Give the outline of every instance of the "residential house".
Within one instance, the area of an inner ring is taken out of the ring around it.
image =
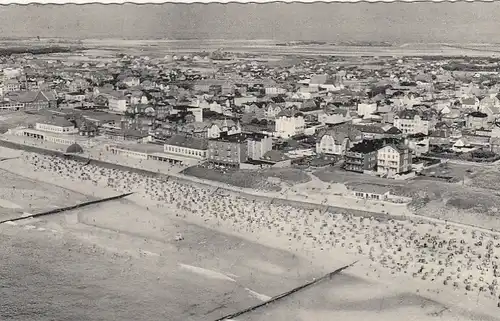
[[[402,138],[402,131],[394,126],[389,124],[380,124],[371,124],[365,125],[357,124],[353,127],[358,130],[362,133],[362,139],[373,139],[396,138]]]
[[[234,105],[237,106],[242,106],[242,105],[258,101],[256,96],[243,96],[241,97],[235,97],[234,100]]]
[[[273,168],[274,167],[277,167],[282,168],[291,166],[291,158],[289,157],[281,151],[279,150],[269,150],[261,159],[261,160],[271,164]]]
[[[399,174],[408,173],[411,169],[412,165],[411,154],[410,150],[407,146],[400,144],[398,145],[390,144],[380,148],[377,152],[377,173],[382,176],[386,177],[391,178]]]
[[[477,110],[480,105],[480,101],[476,96],[472,95],[471,96],[467,96],[463,97],[460,101],[463,109]]]
[[[456,140],[451,149],[453,151],[459,153],[466,153],[472,151],[476,149],[472,144],[470,144],[468,140],[464,138],[458,138],[460,139]]]
[[[377,164],[377,154],[379,149],[386,145],[384,139],[376,139],[374,140],[364,140],[356,144],[347,151],[346,152],[344,158],[344,163],[343,167],[345,170],[363,173],[365,171],[372,171],[376,168]]]
[[[330,111],[322,112],[318,114],[318,122],[325,124],[332,125],[339,124],[352,121],[352,118],[348,109],[344,109],[338,108],[336,110]]]
[[[285,89],[280,87],[274,86],[266,86],[264,90],[266,95],[277,95],[284,94],[288,91]]]
[[[377,104],[375,103],[368,104],[366,103],[359,103],[357,106],[357,112],[358,116],[363,117],[367,117],[377,112]]]
[[[298,135],[304,134],[305,128],[305,121],[302,113],[297,113],[291,112],[293,113],[280,113],[278,118],[275,121],[275,135],[278,137],[287,139]]]
[[[482,135],[466,133],[463,133],[461,138],[465,140],[469,144],[474,147],[478,147],[488,149],[490,149],[490,140],[491,136]]]
[[[488,115],[484,113],[476,111],[476,112],[469,113],[466,117],[466,128],[473,129],[479,129],[488,128]]]
[[[351,147],[351,142],[348,136],[348,134],[341,132],[333,130],[327,130],[321,137],[319,141],[316,144],[316,154],[325,154],[343,156],[347,150]]]
[[[431,128],[432,130],[430,120],[426,116],[416,110],[411,109],[407,109],[400,112],[394,116],[394,126],[402,131],[403,134],[414,134],[421,133],[427,136]]]
[[[76,78],[78,79],[75,79],[68,84],[68,88],[69,92],[78,92],[87,90],[90,86],[87,80],[80,78]]]
[[[463,120],[462,114],[460,110],[456,108],[450,108],[450,111],[443,114],[441,118],[443,122],[445,122],[449,124],[457,124],[464,123],[464,118]]]
[[[405,139],[405,144],[416,156],[420,156],[421,155],[429,152],[430,148],[430,139],[427,135],[420,133],[416,134],[414,134],[406,136]]]
[[[122,82],[128,87],[135,87],[140,85],[140,79],[136,77],[126,77]]]
[[[491,137],[490,140],[491,151],[495,153],[496,154],[500,154],[500,137]]]
[[[266,109],[265,107],[264,116],[267,118],[273,119],[282,111],[281,107],[275,104],[269,104]]]
[[[494,95],[490,96],[488,96],[482,99],[480,102],[478,110],[479,111],[488,115],[488,122],[494,122],[500,115],[500,100]]]
[[[266,135],[254,133],[252,136],[248,136],[247,143],[248,159],[254,160],[258,160],[262,158],[265,154],[272,150],[272,138]]]

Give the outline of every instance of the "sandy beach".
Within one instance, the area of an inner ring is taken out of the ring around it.
[[[124,233],[149,240],[168,240],[172,251],[179,244],[191,241],[192,235],[184,225],[201,226],[212,233],[236,236],[252,244],[258,243],[282,251],[301,261],[306,268],[298,269],[283,260],[241,258],[247,250],[238,251],[241,260],[246,266],[246,270],[235,270],[226,267],[226,272],[209,273],[203,269],[212,270],[225,254],[221,249],[207,261],[197,258],[182,268],[183,273],[202,274],[213,280],[230,282],[231,275],[251,275],[256,268],[262,274],[279,275],[278,280],[288,273],[293,273],[286,278],[300,284],[308,278],[298,277],[306,269],[309,277],[333,270],[354,260],[360,261],[344,275],[381,288],[379,298],[407,293],[411,296],[425,297],[446,309],[437,317],[417,305],[410,309],[416,320],[433,319],[493,320],[498,313],[499,294],[497,282],[500,271],[496,264],[500,250],[498,236],[449,225],[417,221],[377,220],[373,218],[334,213],[322,213],[318,210],[298,208],[284,204],[273,204],[259,200],[252,200],[230,193],[192,184],[184,184],[174,179],[162,180],[129,172],[101,168],[58,158],[11,150],[20,158],[0,162],[0,168],[29,178],[47,182],[85,194],[103,196],[130,191],[136,193],[121,202],[131,202],[119,206],[114,203],[99,205],[91,211],[82,210],[85,214],[65,214],[63,223],[48,222],[50,229],[80,231],[75,233],[107,248],[121,253],[129,248],[119,240]],[[319,320],[331,318],[333,314],[352,319],[370,311],[347,309],[321,309],[313,305],[310,309],[298,304],[290,298],[289,304],[299,309],[292,318],[288,310],[279,305],[266,311],[277,319],[308,320],[312,317]],[[261,299],[289,289],[291,284],[278,281],[281,285],[270,291],[265,290],[272,282],[260,280],[261,286],[249,287]],[[89,238],[90,227],[119,234],[102,242],[101,237]],[[402,312],[395,312],[393,305],[390,313],[379,313],[380,319],[395,318]],[[163,256],[157,247],[146,251]],[[336,306],[350,306],[345,302]],[[174,241],[180,235],[183,241]],[[258,320],[250,317],[241,320]]]

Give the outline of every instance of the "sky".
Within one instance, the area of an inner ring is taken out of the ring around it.
[[[28,37],[107,38],[152,39],[156,38],[177,39],[263,39],[286,40],[321,40],[333,42],[346,41],[386,41],[394,43],[422,42],[475,43],[500,43],[500,2],[462,3],[326,3],[303,4],[297,3],[243,4],[214,4],[108,5],[93,4],[83,5],[58,5],[0,6],[0,34],[4,37]]]

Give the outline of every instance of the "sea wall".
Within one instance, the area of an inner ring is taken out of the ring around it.
[[[214,195],[220,195],[226,193],[236,193],[248,199],[272,203],[282,205],[288,205],[301,208],[312,209],[318,209],[323,213],[327,212],[334,213],[348,213],[359,216],[385,218],[389,218],[387,214],[352,209],[339,207],[330,206],[309,202],[272,197],[264,195],[245,191],[237,187],[232,188],[223,184],[216,182],[206,183],[197,178],[185,176],[176,176],[147,170],[105,161],[101,160],[91,159],[92,164],[100,167],[119,170],[123,171],[127,171],[147,176],[179,181],[181,183],[210,189],[216,188]],[[26,145],[0,139],[0,146],[12,149],[22,150],[35,153],[59,157],[73,160],[84,163],[88,162],[90,158],[76,154],[67,154],[60,151],[52,150],[34,146]],[[390,219],[397,219],[397,217],[391,215]]]

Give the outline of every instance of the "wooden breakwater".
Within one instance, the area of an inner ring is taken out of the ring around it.
[[[283,293],[273,297],[266,301],[229,315],[224,316],[215,320],[216,321],[220,321],[233,319],[247,313],[249,313],[260,308],[264,307],[283,299],[293,294],[320,283],[332,279],[336,275],[340,273],[344,270],[354,265],[357,261],[347,265],[346,265],[334,271],[329,273],[322,277],[309,282]]]
[[[47,211],[42,212],[14,218],[4,220],[0,222],[0,224],[10,222],[39,217],[51,215],[68,211],[84,207],[91,205],[105,202],[123,198],[134,193],[127,193],[114,196],[101,199],[84,202],[75,205],[64,207],[54,209]]]

